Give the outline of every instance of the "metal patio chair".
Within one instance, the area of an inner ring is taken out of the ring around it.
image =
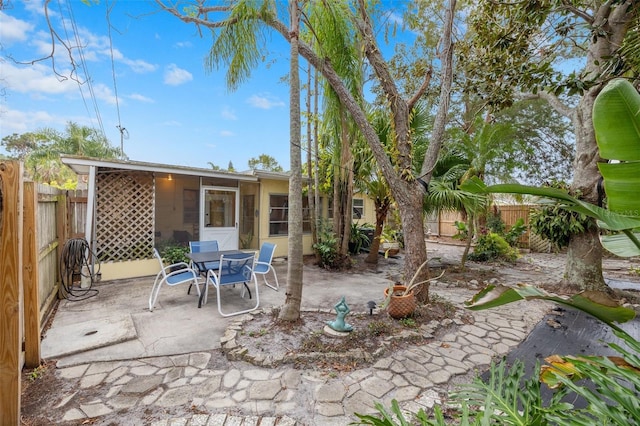
[[[189,241],[189,248],[191,253],[210,252],[219,251],[219,246],[217,240],[209,240],[205,241]],[[200,266],[196,265],[191,261],[189,266],[193,269],[198,271],[202,274],[206,275],[207,271],[211,269],[217,270],[219,267],[219,262],[205,262],[204,267],[204,271]],[[190,294],[191,285],[186,293]]]
[[[246,253],[241,254],[225,255],[220,256],[220,266],[217,271],[211,270],[208,271],[204,291],[201,297],[203,304],[207,302],[209,284],[215,287],[216,291],[218,311],[222,316],[226,317],[246,313],[257,309],[259,305],[259,293],[257,280],[253,270],[255,259],[254,254]],[[235,284],[242,284],[242,291],[241,296],[244,297],[245,288],[249,293],[249,298],[252,298],[251,291],[248,285],[249,281],[253,281],[255,292],[255,305],[249,308],[228,313],[223,312],[222,308],[221,291],[222,287],[235,287]]]
[[[258,257],[257,261],[254,267],[254,273],[258,275],[262,275],[266,286],[278,291],[279,285],[277,275],[275,270],[272,265],[272,261],[276,246],[275,244],[264,242],[261,247]],[[271,285],[267,280],[267,275],[271,269],[275,280],[275,285]]]
[[[159,253],[155,247],[154,249],[154,255],[158,260],[160,264],[160,270],[156,276],[149,298],[149,310],[152,312],[156,303],[160,289],[164,283],[169,286],[173,286],[185,283],[190,283],[189,291],[191,287],[194,283],[199,295],[201,294],[199,284],[199,273],[184,262],[180,262],[172,265],[165,266]]]

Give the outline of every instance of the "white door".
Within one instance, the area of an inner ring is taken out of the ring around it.
[[[200,237],[200,241],[213,240],[218,240],[219,250],[229,250],[238,249],[239,233],[238,226],[239,216],[238,207],[239,193],[238,189],[204,186],[201,190]]]

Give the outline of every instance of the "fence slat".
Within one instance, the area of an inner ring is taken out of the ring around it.
[[[36,219],[38,201],[34,182],[24,182],[23,248],[23,278],[24,300],[24,327],[25,349],[25,365],[29,368],[34,368],[40,365],[40,314],[38,266],[39,262]]]
[[[21,347],[20,322],[22,315],[20,308],[20,287],[22,279],[21,257],[22,229],[22,167],[21,163],[13,161],[0,162],[0,190],[2,198],[2,212],[0,218],[0,251],[2,255],[0,261],[0,425],[20,425],[21,391],[20,373],[21,367],[20,363]]]

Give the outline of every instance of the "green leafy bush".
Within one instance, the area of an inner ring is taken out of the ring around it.
[[[328,224],[323,223],[318,231],[318,242],[313,245],[313,249],[320,255],[320,266],[327,268],[333,268],[338,258],[338,253],[337,238]]]
[[[530,216],[530,225],[533,232],[544,239],[549,241],[559,249],[568,246],[571,235],[577,234],[583,232],[588,225],[589,220],[585,215],[567,210],[561,206],[554,204],[555,205],[544,206],[539,209],[533,211]]]
[[[351,228],[349,244],[349,249],[351,254],[358,254],[363,246],[370,244],[370,241],[367,235],[365,228],[371,228],[372,226],[367,224],[360,226],[356,223],[352,223]]]
[[[188,247],[181,245],[168,245],[163,248],[161,252],[161,256],[164,262],[169,265],[181,262],[189,263],[189,258],[185,255],[190,252]]]
[[[582,233],[586,229],[593,224],[593,221],[584,214],[569,210],[557,203],[544,205],[530,213],[530,225],[533,232],[537,235],[553,244],[559,249],[561,249],[568,246],[571,235]],[[568,191],[569,187],[565,182],[555,181],[545,186],[548,187]]]
[[[518,251],[509,245],[505,239],[496,233],[490,232],[479,238],[474,250],[474,252],[469,255],[469,259],[475,261],[505,260],[511,262],[515,261],[518,257]]]
[[[509,230],[509,231],[504,234],[504,238],[511,247],[517,247],[518,239],[527,231],[527,227],[524,222],[524,218],[519,218],[513,226]]]
[[[494,213],[488,214],[486,220],[486,226],[488,230],[495,233],[500,235],[504,235],[506,226],[504,221],[503,221],[499,212]]]
[[[461,240],[466,241],[469,235],[469,230],[465,222],[456,221],[455,220],[454,225],[456,229],[456,234],[452,236],[453,239],[457,239]]]

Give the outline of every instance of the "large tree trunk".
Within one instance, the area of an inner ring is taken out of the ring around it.
[[[404,281],[408,283],[419,268],[424,263],[427,258],[426,246],[424,233],[423,212],[422,200],[424,195],[422,188],[415,182],[407,182],[403,181],[403,184],[392,187],[392,193],[400,212],[405,248]],[[414,292],[419,303],[427,303],[429,300],[429,285],[426,283],[417,288]],[[422,268],[420,275],[416,277],[416,282],[428,279],[428,268]]]
[[[576,138],[576,157],[574,167],[574,177],[571,187],[572,191],[579,193],[581,199],[597,205],[601,202],[597,189],[600,176],[597,163],[600,159],[592,122],[592,115],[593,103],[602,86],[593,88],[584,94],[574,114],[574,122]],[[600,290],[605,291],[607,287],[602,276],[602,256],[603,250],[599,240],[599,233],[594,223],[593,225],[583,233],[571,236],[568,248],[564,279],[564,284],[574,289],[589,290]]]
[[[597,188],[600,176],[597,163],[600,159],[592,119],[593,103],[605,82],[586,90],[573,115],[576,139],[576,153],[574,167],[574,178],[571,189],[580,193],[580,198],[594,204],[601,204]],[[600,5],[593,15],[592,28],[598,28],[601,35],[592,35],[587,56],[587,61],[585,69],[587,78],[600,76],[604,71],[602,67],[607,65],[608,58],[613,56],[616,50],[621,46],[628,29],[628,24],[634,15],[634,6],[632,0],[628,0],[612,8],[609,2]],[[602,274],[602,250],[597,230],[589,229],[585,233],[573,236],[570,240],[565,271],[565,283],[582,289],[607,290]]]
[[[288,264],[286,298],[279,314],[279,318],[286,321],[294,321],[300,318],[303,282],[303,264],[302,223],[302,172],[301,153],[300,92],[298,50],[299,23],[298,19],[297,0],[290,0],[289,4],[291,15],[291,33],[290,84],[290,154],[291,172],[289,184],[288,231]]]

